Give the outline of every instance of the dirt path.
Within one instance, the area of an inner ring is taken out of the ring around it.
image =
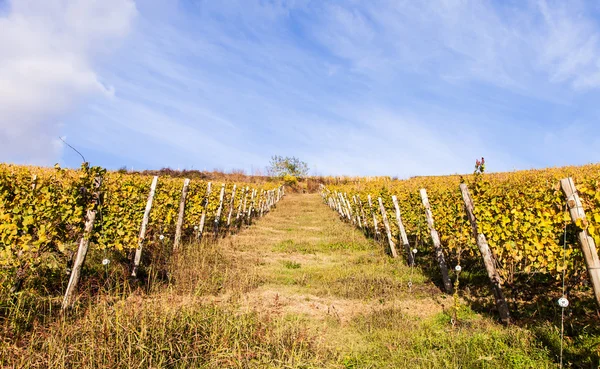
[[[259,281],[259,287],[241,296],[242,308],[278,314],[300,314],[313,319],[334,318],[345,324],[358,315],[391,308],[398,309],[417,318],[429,317],[442,311],[441,294],[420,272],[406,267],[403,259],[395,260],[384,254],[382,246],[366,238],[363,234],[339,219],[337,214],[321,203],[321,198],[316,194],[301,195],[293,194],[287,196],[274,211],[247,230],[222,242],[232,256],[245,264],[254,265],[252,272]]]

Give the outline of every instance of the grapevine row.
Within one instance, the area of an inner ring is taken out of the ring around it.
[[[91,211],[95,211],[95,220],[90,233],[86,236],[92,249],[121,253],[126,260],[134,250],[143,248],[152,254],[152,248],[166,240],[174,240],[177,226],[181,225],[178,235],[179,239],[198,239],[208,232],[215,235],[232,231],[269,211],[282,198],[284,187],[274,182],[261,184],[223,183],[219,188],[206,181],[192,181],[166,177],[155,179],[151,176],[111,172],[85,164],[78,171],[59,168],[45,168],[0,164],[0,267],[6,280],[19,281],[40,268],[63,269],[65,262],[73,258],[79,242],[84,236],[85,223]],[[144,232],[140,232],[152,183],[156,180],[153,198]],[[182,190],[186,183],[186,197],[181,210]]]
[[[569,285],[585,283],[586,271],[578,241],[577,232],[585,230],[596,243],[600,245],[600,165],[587,165],[579,167],[570,167],[491,174],[478,173],[466,176],[420,177],[403,180],[380,179],[376,181],[355,181],[345,184],[324,186],[322,193],[324,202],[338,212],[340,216],[375,237],[384,236],[387,240],[392,254],[396,253],[396,243],[405,245],[399,223],[413,243],[404,252],[411,261],[414,256],[412,250],[420,249],[419,240],[432,240],[420,191],[426,189],[434,222],[447,263],[451,265],[479,265],[481,259],[459,186],[463,182],[471,193],[478,230],[486,237],[499,275],[503,282],[511,283],[521,275],[543,274],[559,279],[564,275]],[[567,208],[567,201],[559,183],[561,178],[572,177],[575,183],[587,217],[572,225]],[[388,218],[389,234],[385,223]],[[395,208],[394,201],[398,206],[398,213]]]

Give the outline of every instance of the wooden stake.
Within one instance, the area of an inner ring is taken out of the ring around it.
[[[231,220],[234,207],[234,203],[236,192],[236,184],[234,184],[232,191],[232,193],[229,207],[229,211],[227,221],[227,227],[229,228],[231,224]]]
[[[374,233],[373,235],[375,239],[378,239],[380,235],[380,232],[379,232],[377,219],[374,211],[373,210],[371,195],[369,193],[368,198],[369,209],[373,219],[373,223]]]
[[[355,220],[353,216],[353,210],[350,202],[349,201],[346,193],[345,192],[342,196],[342,200],[343,199],[346,206],[348,218],[350,222],[354,225],[355,224]]]
[[[340,217],[345,218],[345,214],[343,210],[339,196],[339,194],[336,190],[334,200],[336,204],[338,212],[340,215]]]
[[[136,278],[138,268],[140,264],[144,241],[150,213],[155,192],[158,180],[158,176],[154,176],[151,185],[150,191],[147,202],[143,218],[139,236],[138,241],[138,245],[135,254],[134,259],[134,263],[131,276]]]
[[[225,184],[223,183],[221,187],[220,195],[219,200],[219,204],[216,215],[214,221],[214,228],[213,226],[214,232],[214,236],[217,237],[219,229],[221,215],[222,213],[223,205],[225,190]]]
[[[598,305],[600,305],[600,261],[594,240],[588,233],[586,229],[581,229],[578,235],[579,243],[585,260],[588,273]],[[571,220],[575,223],[580,219],[584,222],[586,217],[581,200],[578,194],[573,181],[571,177],[560,180],[561,187],[567,199],[567,203],[570,213]]]
[[[412,252],[402,220],[397,198],[394,194],[392,200],[395,208],[395,212],[401,238],[402,243],[407,254],[407,261],[409,266],[414,266],[414,256]]]
[[[353,200],[355,207],[357,207],[356,211],[355,212],[357,221],[360,229],[362,229],[362,223],[359,211],[358,210],[358,203],[356,197],[356,195],[353,195]]]
[[[510,316],[508,306],[501,287],[501,279],[495,267],[495,261],[492,254],[484,234],[479,232],[475,215],[474,214],[474,205],[466,184],[463,183],[459,185],[465,205],[466,211],[471,224],[473,234],[475,238],[483,260],[490,282],[491,282],[497,308],[502,322],[506,324],[510,324]]]
[[[364,210],[362,201],[361,200],[360,196],[357,196],[358,201],[360,209],[362,220],[362,225],[363,223],[365,228],[368,232],[368,225]]]
[[[73,296],[77,288],[80,277],[82,267],[83,267],[89,246],[89,240],[93,231],[94,222],[96,218],[97,206],[100,200],[100,194],[99,189],[102,182],[102,177],[96,177],[93,184],[94,190],[93,205],[92,209],[87,210],[84,230],[70,276],[63,300],[61,310],[63,311],[70,307],[72,302]]]
[[[255,197],[257,193],[257,189],[253,189],[251,197],[251,200],[250,205],[248,210],[247,219],[247,224],[250,224],[251,222],[252,211],[255,203]]]
[[[247,193],[249,189],[248,185],[245,189],[244,194],[243,210],[243,214],[246,214],[247,204]]]
[[[443,284],[444,284],[445,291],[450,295],[453,291],[453,287],[448,274],[448,271],[443,252],[440,239],[437,230],[435,229],[433,217],[428,199],[427,193],[425,189],[421,189],[420,193],[425,211],[427,220],[428,228],[430,232],[436,256],[441,271]]]
[[[181,198],[180,203],[178,218],[177,222],[174,243],[173,248],[174,252],[178,247],[181,241],[182,229],[184,220],[185,206],[190,180],[191,179],[185,179],[184,181]]]
[[[209,204],[212,184],[211,182],[208,182],[207,187],[206,198],[204,202],[203,211],[202,213],[199,227],[197,237],[199,240],[203,235],[203,231],[206,218],[207,214],[207,208]]]
[[[395,245],[393,241],[387,216],[387,214],[381,198],[380,196],[378,199],[383,222],[385,227],[389,245],[392,256],[392,257],[396,258],[397,256],[397,252],[395,248]]]

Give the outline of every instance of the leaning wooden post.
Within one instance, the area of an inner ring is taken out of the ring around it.
[[[341,200],[340,193],[338,192],[336,192],[336,199],[338,206],[340,216],[344,219],[341,219],[345,221],[346,217],[346,213],[345,210],[344,205]]]
[[[387,214],[381,197],[378,198],[378,199],[383,222],[385,227],[389,245],[392,256],[395,258],[397,257],[397,252],[395,248],[395,245],[393,241],[387,216]]]
[[[354,210],[347,194],[346,192],[344,195],[347,206],[347,207],[349,210],[349,215],[351,219],[352,224],[355,225],[356,225],[356,219],[354,216],[355,211]]]
[[[249,224],[251,223],[251,219],[253,208],[255,201],[255,197],[257,193],[257,189],[253,189],[251,197],[250,205],[249,206],[247,216],[247,224]]]
[[[206,197],[205,199],[199,227],[197,237],[199,239],[202,237],[203,233],[204,225],[206,220],[207,210],[210,200],[211,189],[212,183],[208,181],[207,188]]]
[[[180,202],[178,218],[176,226],[175,238],[174,239],[173,249],[174,251],[178,248],[181,241],[182,229],[184,220],[185,206],[190,180],[191,179],[185,179],[184,181],[181,198]]]
[[[242,211],[244,215],[246,214],[247,204],[247,195],[249,188],[250,187],[246,186],[244,193],[243,209]]]
[[[412,252],[404,226],[402,220],[400,210],[398,203],[397,197],[393,194],[392,199],[395,208],[395,212],[401,238],[401,240],[407,254],[407,259],[409,267],[414,265],[414,256]]]
[[[364,210],[362,201],[359,194],[359,196],[357,196],[358,202],[360,209],[362,220],[362,224],[364,224],[364,229],[368,231],[368,225]]]
[[[579,243],[582,251],[597,303],[600,305],[600,261],[594,240],[587,232],[585,217],[585,212],[573,181],[571,177],[560,180],[562,189],[567,199],[567,203],[572,221],[576,223],[580,218],[583,226],[578,234]]]
[[[362,229],[362,223],[359,211],[358,210],[358,203],[356,197],[356,195],[353,195],[353,201],[356,208],[357,208],[355,212],[357,221],[358,221],[359,228]]]
[[[335,192],[335,196],[334,200],[336,204],[337,210],[340,216],[341,217],[345,217],[344,211],[343,211],[340,200],[339,199],[339,194],[336,190]]]
[[[246,188],[243,188],[242,197],[240,198],[240,202],[238,206],[238,212],[236,218],[236,222],[238,227],[240,227],[243,219],[243,214],[245,214],[245,210],[247,198],[247,195],[248,187],[244,187]]]
[[[213,226],[214,232],[214,236],[217,237],[219,228],[221,215],[222,213],[223,205],[225,190],[225,184],[223,183],[221,187],[220,195],[219,200],[219,204],[216,215],[214,221],[214,228]]]
[[[264,212],[265,195],[264,197],[265,191],[263,190],[261,190],[261,192],[258,198],[259,198],[259,203],[258,207],[259,217],[262,217]]]
[[[351,223],[351,214],[347,203],[343,193],[340,193],[340,198],[343,205],[343,208],[345,212],[345,216]]]
[[[442,280],[444,285],[445,291],[450,294],[453,292],[452,284],[448,274],[448,271],[443,252],[440,239],[437,230],[435,229],[433,217],[428,198],[427,193],[425,189],[421,189],[420,193],[425,211],[427,220],[428,228],[430,232],[436,256],[437,260],[439,264],[442,276]]]
[[[138,245],[135,254],[134,259],[134,263],[131,276],[136,277],[137,275],[137,271],[141,261],[141,258],[146,231],[149,219],[149,215],[151,210],[153,200],[155,193],[158,180],[158,176],[154,176],[151,185],[151,187],[146,206],[143,218],[139,236],[138,241]]]
[[[375,239],[378,239],[380,235],[380,232],[379,232],[377,219],[374,210],[373,212],[373,208],[371,196],[369,193],[368,198],[369,209],[373,219],[374,234],[373,235]]]
[[[229,228],[231,224],[231,220],[233,212],[234,207],[234,203],[236,192],[236,184],[234,184],[232,191],[231,200],[230,200],[228,217],[227,218],[227,227]]]
[[[96,177],[93,184],[94,190],[93,205],[92,209],[87,210],[83,235],[80,241],[78,251],[73,266],[70,277],[63,300],[61,309],[64,311],[71,306],[71,302],[79,281],[81,270],[85,260],[89,246],[89,242],[93,229],[94,223],[96,218],[97,206],[100,200],[100,194],[99,189],[102,182],[102,177]]]
[[[471,224],[473,234],[475,238],[482,257],[489,278],[491,283],[495,298],[496,304],[501,320],[506,324],[510,324],[510,316],[508,306],[501,287],[501,279],[495,267],[495,261],[492,254],[484,234],[479,232],[475,215],[474,214],[474,205],[466,184],[463,183],[459,185],[465,205],[466,211]]]

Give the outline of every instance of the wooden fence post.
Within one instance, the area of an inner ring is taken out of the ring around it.
[[[427,221],[428,226],[431,236],[437,260],[441,271],[443,284],[446,292],[450,294],[453,292],[452,284],[448,274],[448,271],[443,252],[440,239],[437,230],[435,229],[433,217],[430,206],[426,190],[421,188],[420,193],[425,210]]]
[[[236,184],[234,184],[232,191],[231,200],[230,200],[228,217],[227,220],[227,227],[229,228],[231,224],[231,220],[234,207],[234,203],[236,192]]]
[[[393,241],[387,216],[387,214],[381,198],[380,196],[378,199],[383,222],[385,227],[389,245],[392,256],[395,258],[397,257],[397,252],[395,248],[395,245]]]
[[[150,213],[155,193],[158,180],[158,176],[154,176],[151,185],[151,187],[146,206],[139,235],[137,248],[135,252],[134,261],[131,276],[136,278],[137,274],[137,270],[140,264],[144,241]]]
[[[407,260],[409,266],[414,266],[414,258],[408,239],[402,220],[401,215],[400,209],[398,203],[397,197],[393,194],[392,199],[395,208],[395,212],[400,234],[401,240],[407,254]]]
[[[579,243],[582,251],[597,303],[600,305],[600,261],[594,240],[588,233],[586,229],[581,229],[578,234]],[[566,197],[571,219],[575,224],[578,220],[585,221],[585,212],[573,181],[571,177],[560,180],[561,187]]]
[[[93,185],[94,189],[93,208],[87,211],[83,235],[80,241],[78,250],[72,269],[63,300],[61,309],[64,311],[71,306],[72,299],[77,287],[82,269],[87,253],[89,245],[89,240],[93,231],[94,222],[96,218],[97,206],[100,200],[100,194],[99,189],[102,182],[102,177],[95,177]]]
[[[202,213],[199,227],[197,237],[199,239],[203,236],[203,232],[207,214],[207,208],[209,204],[211,191],[212,183],[208,181],[207,187],[206,198],[204,202],[203,211]]]
[[[225,184],[223,183],[221,187],[220,195],[219,200],[219,204],[216,215],[214,221],[214,228],[213,226],[214,233],[214,237],[217,237],[219,229],[220,221],[222,213],[224,199],[225,189]]]
[[[184,181],[182,192],[179,209],[178,220],[177,220],[175,236],[174,240],[173,249],[174,251],[178,248],[181,241],[182,229],[184,220],[185,206],[190,180],[186,178]]]
[[[501,287],[501,279],[495,267],[495,261],[492,254],[484,234],[479,232],[475,215],[474,214],[474,205],[466,184],[465,183],[459,185],[465,205],[466,211],[471,224],[473,234],[475,238],[483,260],[490,282],[491,282],[497,308],[502,322],[506,324],[510,324],[510,316],[508,306]]]

